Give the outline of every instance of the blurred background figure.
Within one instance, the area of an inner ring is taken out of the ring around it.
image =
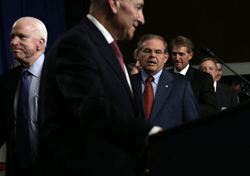
[[[216,93],[217,104],[218,106],[218,110],[224,110],[230,107],[234,106],[238,104],[235,91],[229,86],[218,82],[216,81],[218,70],[217,65],[218,61],[213,58],[212,58],[209,57],[202,60],[200,66],[200,70],[201,70],[208,73],[212,75],[214,82],[214,89]]]
[[[215,81],[219,82],[220,78],[221,80],[222,74],[222,64],[215,59],[217,68],[217,74],[215,78]]]
[[[128,68],[131,75],[137,74],[139,72],[137,68],[135,63],[130,63],[129,65],[128,63]]]
[[[235,81],[231,83],[231,87],[234,88],[235,92],[236,90],[237,97],[237,101],[240,103],[247,101],[249,101],[249,96],[248,96],[242,92],[242,89],[240,83],[236,81]]]

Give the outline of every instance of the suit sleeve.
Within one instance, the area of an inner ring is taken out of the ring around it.
[[[216,95],[214,91],[213,80],[212,75],[211,77],[208,73],[204,78],[204,80],[201,95],[199,102],[199,104],[201,112],[201,117],[203,117],[216,113],[218,108],[217,103]]]
[[[4,106],[3,99],[4,97],[2,89],[2,77],[0,77],[0,149],[2,145],[3,145],[5,141],[6,131],[6,125],[5,118],[3,112],[4,108],[3,110]]]
[[[187,81],[186,87],[185,89],[183,101],[184,119],[185,121],[189,121],[200,118],[200,109],[195,97],[193,93],[193,91],[191,85],[189,81]]]
[[[237,95],[236,96],[236,92],[232,87],[231,91],[232,93],[231,94],[230,107],[235,106],[238,104]]]

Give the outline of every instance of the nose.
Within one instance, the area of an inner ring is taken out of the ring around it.
[[[145,20],[142,10],[139,15],[138,21],[140,25],[141,23],[141,25],[145,24]]]
[[[15,36],[16,37],[13,37],[11,41],[11,45],[17,45],[19,42],[19,38]]]
[[[175,58],[176,58],[177,61],[180,61],[181,59],[181,57],[178,53]]]
[[[156,52],[155,51],[151,51],[150,54],[150,58],[152,58],[156,57]]]

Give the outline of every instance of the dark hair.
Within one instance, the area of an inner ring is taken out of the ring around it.
[[[182,46],[187,47],[187,52],[189,53],[194,52],[194,47],[193,42],[189,39],[185,37],[181,36],[178,36],[176,37],[171,41],[170,46],[172,50],[174,46]]]

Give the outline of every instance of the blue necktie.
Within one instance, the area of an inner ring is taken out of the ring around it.
[[[26,170],[28,167],[30,163],[30,150],[29,129],[29,85],[28,78],[29,72],[25,71],[20,82],[19,93],[18,98],[17,109],[16,130],[16,147],[17,161],[19,165],[19,166],[22,170]]]

